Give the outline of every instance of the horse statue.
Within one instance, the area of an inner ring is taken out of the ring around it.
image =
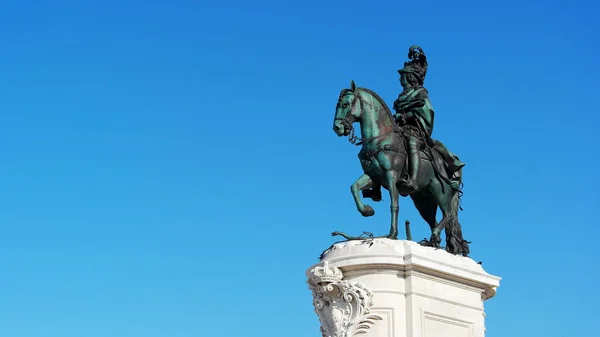
[[[364,173],[351,185],[351,192],[358,212],[366,217],[375,215],[373,207],[363,204],[359,192],[382,187],[389,191],[391,216],[391,224],[389,234],[382,237],[392,239],[398,239],[399,196],[410,196],[422,218],[427,222],[431,229],[430,239],[421,241],[421,245],[440,248],[442,228],[446,234],[446,251],[452,254],[459,254],[465,256],[469,254],[469,242],[463,239],[461,226],[458,220],[458,213],[461,190],[455,186],[461,183],[462,177],[461,170],[452,182],[441,174],[443,164],[435,150],[420,150],[420,168],[417,179],[417,190],[410,189],[406,184],[408,173],[408,164],[407,141],[402,129],[395,121],[387,105],[376,93],[366,88],[357,87],[352,80],[350,89],[344,89],[340,92],[333,124],[333,129],[338,136],[349,136],[351,142],[362,146],[358,156]],[[332,232],[334,236],[339,235],[348,240],[363,240],[362,236],[350,236],[341,232]],[[360,124],[361,138],[355,137],[353,126],[356,121]],[[438,206],[443,216],[439,223],[436,219]]]

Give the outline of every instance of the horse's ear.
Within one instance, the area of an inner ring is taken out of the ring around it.
[[[356,89],[356,85],[354,81],[355,80],[351,80],[350,86],[351,84],[351,90],[354,92]]]

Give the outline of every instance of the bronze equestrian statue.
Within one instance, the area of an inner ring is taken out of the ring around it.
[[[467,256],[469,252],[469,242],[464,240],[458,214],[462,183],[462,168],[466,165],[439,141],[431,138],[434,125],[434,111],[428,96],[428,91],[423,86],[427,72],[428,62],[423,50],[418,46],[411,46],[408,55],[409,59],[398,72],[403,90],[395,101],[393,106],[395,111],[393,115],[383,100],[374,92],[369,89],[357,87],[352,80],[350,89],[342,89],[337,103],[333,129],[338,136],[350,136],[350,141],[362,147],[358,155],[364,174],[352,185],[351,190],[358,211],[364,216],[374,216],[374,209],[361,201],[359,190],[364,197],[377,202],[381,200],[381,186],[389,191],[391,203],[391,229],[386,238],[397,239],[398,231],[399,196],[410,196],[420,214],[431,228],[431,239],[420,241],[423,245],[440,247],[442,228],[446,234],[446,250],[451,253]],[[361,137],[354,136],[353,122],[360,123]],[[339,235],[349,240],[364,239],[363,237],[354,237],[335,231],[332,235]],[[436,218],[438,206],[442,213],[442,220],[437,223]]]

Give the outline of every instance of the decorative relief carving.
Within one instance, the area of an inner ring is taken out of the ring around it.
[[[369,313],[369,309],[373,304],[373,293],[362,284],[343,280],[343,275],[340,269],[329,265],[326,260],[323,265],[317,266],[310,271],[308,283],[313,295],[313,305],[321,323],[321,330],[323,337],[351,337],[366,333],[369,328],[377,321],[383,318]]]

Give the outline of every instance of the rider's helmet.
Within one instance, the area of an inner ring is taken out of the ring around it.
[[[423,85],[427,73],[428,63],[426,57],[421,47],[414,45],[409,48],[408,57],[410,61],[404,63],[404,68],[398,70],[398,74],[406,73],[410,73],[414,75],[418,80],[420,85]]]

